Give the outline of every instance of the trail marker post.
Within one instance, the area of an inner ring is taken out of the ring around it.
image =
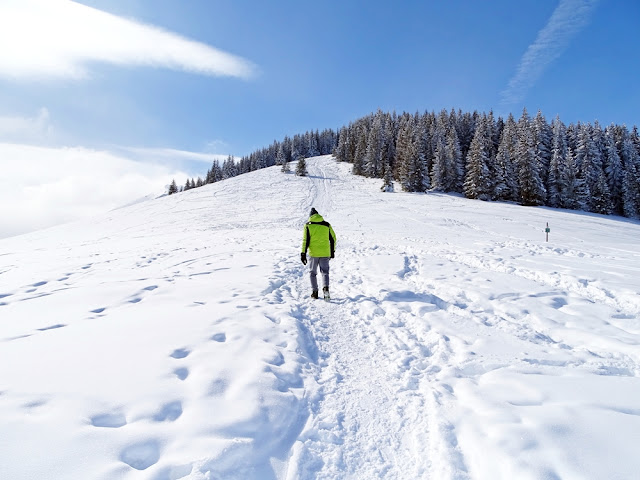
[[[546,236],[546,242],[548,242],[549,238],[549,234],[550,230],[548,222],[547,221],[545,230]]]

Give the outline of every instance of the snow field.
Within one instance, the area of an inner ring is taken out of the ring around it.
[[[640,284],[639,223],[624,219],[476,201],[440,194],[382,194],[379,181],[350,176],[350,166],[325,157],[308,159],[309,178],[294,177],[270,168],[165,198],[133,205],[95,219],[0,241],[0,455],[6,478],[204,479],[631,478],[640,467],[634,447],[640,440]],[[310,301],[308,275],[298,259],[302,228],[312,205],[332,224],[338,236],[336,259],[331,261],[332,302]],[[544,241],[544,223],[551,224],[550,243]]]

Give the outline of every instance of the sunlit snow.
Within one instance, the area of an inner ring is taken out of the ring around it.
[[[0,477],[10,479],[498,479],[637,478],[640,464],[640,223],[622,218],[470,200],[445,194],[381,193],[382,181],[351,176],[350,167],[325,156],[308,159],[308,178],[283,173],[276,166],[175,195],[124,207],[94,219],[0,241]],[[338,237],[336,258],[331,261],[331,303],[309,299],[309,279],[299,256],[303,224],[313,206],[332,224]]]

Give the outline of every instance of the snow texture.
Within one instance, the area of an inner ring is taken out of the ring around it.
[[[134,204],[94,219],[0,241],[0,462],[3,478],[18,479],[395,479],[571,479],[638,478],[640,457],[640,224],[621,218],[471,200],[444,194],[381,193],[380,181],[350,175],[351,165],[336,163],[330,156],[307,159],[307,178],[269,168],[171,196]],[[331,262],[332,302],[311,301],[308,274],[299,259],[302,228],[312,205],[332,224],[338,237],[336,258]],[[544,231],[547,221],[551,229],[548,243]]]

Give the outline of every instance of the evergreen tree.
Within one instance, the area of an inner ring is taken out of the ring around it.
[[[231,178],[237,175],[237,167],[234,159],[232,156],[228,156],[224,162],[222,168],[222,173],[223,179]]]
[[[307,176],[308,172],[307,171],[306,162],[305,158],[300,158],[298,161],[296,169],[296,175],[299,176]]]
[[[619,144],[620,142],[619,154],[623,164],[624,169],[624,173],[622,189],[622,203],[623,213],[626,217],[637,218],[640,214],[640,156],[637,151],[626,127],[619,128]]]
[[[283,142],[279,145],[276,157],[276,165],[284,166],[285,163],[289,163],[287,161],[287,156],[285,152],[285,143]]]
[[[169,186],[168,191],[168,195],[170,195],[174,194],[178,192],[178,188],[176,183],[175,180],[172,180],[171,184]]]
[[[613,125],[605,130],[604,137],[604,147],[603,164],[612,201],[612,212],[618,215],[623,215],[623,206],[622,201],[623,193],[624,170],[621,159],[616,146],[615,135],[615,128]]]
[[[393,174],[393,170],[391,164],[390,157],[387,157],[384,167],[384,172],[383,177],[384,181],[381,190],[384,192],[394,192]]]
[[[569,209],[584,210],[586,206],[585,199],[584,181],[578,176],[578,169],[572,149],[567,147],[566,161],[564,167],[561,171],[561,178],[559,192],[560,207]]]
[[[518,185],[516,171],[517,126],[514,117],[510,114],[502,130],[501,137],[496,156],[493,198],[497,200],[510,201],[514,201],[518,199]]]
[[[432,164],[431,176],[432,180],[432,188],[437,191],[447,192],[452,190],[450,187],[451,183],[450,182],[451,178],[447,174],[447,151],[445,141],[443,127],[440,125],[436,125],[433,137],[434,147],[434,156]]]
[[[363,174],[369,177],[379,177],[382,175],[383,165],[381,162],[381,152],[383,141],[383,114],[379,109],[375,116],[370,130],[368,135],[366,152],[363,163]]]
[[[539,109],[532,123],[533,134],[535,146],[535,158],[538,163],[538,171],[543,184],[545,187],[548,183],[549,170],[552,154],[552,131],[541,111]]]
[[[536,147],[528,113],[525,108],[521,117],[518,123],[518,135],[516,151],[518,166],[518,186],[521,204],[529,206],[536,206],[543,205],[546,197],[546,192],[540,174],[540,164],[536,157]]]
[[[339,134],[338,142],[333,152],[334,157],[341,162],[351,162],[352,160],[350,159],[348,154],[349,152],[348,146],[349,130],[347,127],[341,127]]]
[[[464,193],[467,198],[486,200],[490,200],[493,189],[492,180],[489,167],[491,146],[492,143],[489,128],[489,120],[486,116],[481,119],[476,130],[467,155],[467,168],[464,186]]]
[[[579,176],[584,181],[585,197],[587,209],[592,212],[606,214],[610,214],[612,209],[611,198],[604,174],[600,150],[594,139],[593,128],[587,125],[582,125],[578,133],[577,162],[579,165]]]
[[[563,171],[566,166],[567,153],[568,149],[566,139],[566,128],[557,115],[557,117],[552,123],[552,142],[551,159],[549,169],[547,184],[547,205],[556,208],[562,204],[561,198],[562,182],[565,177]]]
[[[364,125],[357,131],[357,144],[354,158],[353,162],[353,166],[352,173],[356,175],[364,175],[365,171],[364,169],[365,167],[364,165],[367,148],[367,131]]]
[[[401,118],[396,149],[396,159],[398,170],[398,176],[403,190],[410,192],[424,192],[428,183],[428,178],[424,169],[424,157],[422,152],[420,152],[416,139],[415,120],[414,116],[406,115]]]

